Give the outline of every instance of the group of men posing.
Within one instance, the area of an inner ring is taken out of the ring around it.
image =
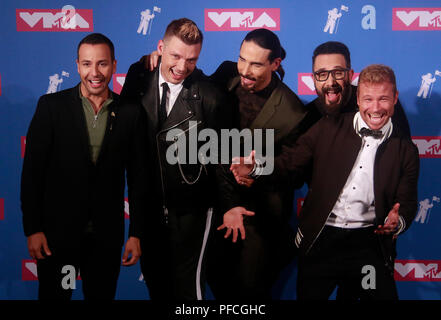
[[[317,99],[306,105],[283,83],[284,71],[281,64],[286,54],[276,34],[266,29],[252,30],[241,42],[238,62],[224,61],[212,76],[206,76],[196,66],[204,36],[193,21],[183,18],[170,22],[155,52],[130,67],[120,97],[107,87],[116,68],[113,44],[106,36],[95,33],[87,36],[78,44],[77,65],[81,81],[76,87],[41,97],[27,133],[21,185],[21,198],[24,229],[31,257],[36,259],[39,282],[39,299],[71,299],[72,289],[63,287],[64,266],[71,265],[82,275],[84,299],[114,299],[121,265],[133,265],[140,259],[141,270],[152,300],[203,300],[206,280],[217,300],[271,299],[271,290],[282,269],[298,254],[299,259],[297,299],[328,299],[337,286],[337,299],[398,299],[393,274],[396,237],[409,227],[417,210],[418,151],[411,141],[408,122],[400,104],[393,71],[385,65],[370,65],[361,72],[357,88],[351,85],[352,73],[349,49],[341,42],[326,42],[315,48],[312,63]],[[169,138],[175,128],[187,135],[194,125],[200,129],[274,130],[274,173],[262,176],[264,164],[252,155],[243,154],[229,164],[206,163],[200,159],[195,163],[170,163],[167,156],[176,139]],[[295,233],[290,226],[295,189],[305,184],[309,187]],[[130,214],[129,234],[121,260],[124,237],[124,201],[126,176]],[[374,268],[376,281],[367,288],[362,283],[366,265]]]

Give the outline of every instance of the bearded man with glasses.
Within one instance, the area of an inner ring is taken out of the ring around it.
[[[302,123],[302,132],[306,132],[311,126],[324,116],[355,111],[358,110],[356,95],[356,86],[350,84],[353,78],[354,72],[351,66],[350,52],[346,45],[340,42],[333,41],[329,41],[319,45],[314,51],[312,59],[313,74],[314,84],[318,97],[306,105],[308,112]],[[410,138],[411,136],[409,124],[403,108],[399,100],[395,106],[395,111],[392,117],[392,121],[395,126],[400,128],[400,130],[406,137]]]

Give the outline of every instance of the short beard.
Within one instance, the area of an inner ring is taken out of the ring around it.
[[[351,95],[352,88],[350,82],[345,80],[343,86],[343,87],[337,84],[331,87],[323,87],[320,93],[317,90],[317,93],[320,103],[323,112],[327,114],[338,114],[344,105],[348,102]],[[327,105],[325,97],[326,93],[333,88],[336,93],[341,93],[341,99],[339,103],[334,105]]]

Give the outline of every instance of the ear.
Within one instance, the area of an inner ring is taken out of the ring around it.
[[[272,63],[272,71],[276,71],[279,67],[281,63],[282,59],[280,58],[275,58]]]
[[[398,96],[399,94],[398,90],[396,90],[394,100],[394,104],[395,106],[398,100]]]
[[[112,70],[112,74],[116,73],[117,64],[117,60],[115,59],[113,62]]]
[[[160,56],[161,55],[163,54],[164,47],[165,45],[163,40],[162,39],[158,41],[157,50]]]
[[[80,60],[76,59],[77,69],[77,71],[80,75],[79,66],[79,61]]]
[[[352,69],[350,70],[349,70],[348,74],[349,78],[349,82],[352,83],[352,81],[354,74],[354,70]]]

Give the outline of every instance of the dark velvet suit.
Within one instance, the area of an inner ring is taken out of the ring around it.
[[[209,228],[211,215],[206,213],[214,204],[216,194],[214,182],[214,174],[215,168],[211,165],[203,165],[199,162],[187,164],[170,164],[166,158],[167,151],[176,141],[167,141],[166,136],[178,128],[183,131],[187,139],[185,144],[188,148],[190,128],[200,130],[206,128],[217,130],[229,126],[224,123],[230,119],[222,114],[229,108],[224,94],[209,82],[200,70],[196,69],[184,80],[182,89],[169,115],[160,128],[158,124],[159,84],[159,67],[152,72],[145,69],[141,63],[135,63],[129,69],[121,95],[123,99],[140,101],[147,113],[148,123],[148,145],[150,154],[152,182],[153,189],[149,196],[149,205],[147,222],[145,226],[147,236],[142,245],[144,254],[141,258],[142,271],[152,299],[167,299],[194,300],[202,298],[204,273],[203,262],[205,244]]]
[[[322,119],[298,140],[297,144],[276,161],[275,175],[289,177],[297,182],[305,180],[311,165],[313,169],[309,190],[299,217],[299,224],[297,238],[301,257],[307,257],[314,249],[316,244],[319,240],[326,221],[344,186],[359,152],[362,140],[356,133],[352,125],[354,113],[347,113],[335,117],[329,116]],[[395,203],[400,203],[399,214],[405,219],[407,229],[415,217],[417,206],[417,183],[419,171],[419,158],[416,146],[394,126],[392,136],[384,141],[377,149],[374,167],[375,227],[384,224],[385,219]],[[393,274],[395,254],[395,242],[390,235],[377,235],[381,250],[383,262]]]
[[[96,164],[92,162],[89,147],[88,133],[78,86],[60,92],[42,96],[39,101],[26,138],[26,149],[23,166],[21,185],[21,202],[24,230],[26,237],[38,232],[44,232],[54,257],[61,256],[73,257],[80,254],[87,224],[92,221],[96,248],[113,250],[115,256],[120,256],[124,238],[124,207],[125,173],[127,172],[130,208],[130,221],[129,236],[142,237],[143,231],[143,217],[146,211],[146,176],[145,131],[146,119],[143,111],[138,105],[120,105],[118,96],[114,94],[114,100],[109,106],[109,115],[105,134]]]
[[[289,222],[293,208],[293,191],[281,181],[253,186],[249,189],[238,185],[227,166],[219,182],[221,190],[220,211],[216,225],[222,224],[222,217],[225,212],[234,207],[242,206],[256,214],[252,217],[246,217],[244,222],[246,234],[246,239],[237,243],[231,243],[231,239],[223,239],[225,230],[219,231],[215,234],[214,245],[215,249],[211,251],[210,285],[216,297],[220,299],[248,299],[253,298],[270,299],[272,286],[282,268],[294,254],[293,237]],[[306,113],[305,108],[295,93],[290,90],[277,76],[273,74],[273,80],[277,84],[261,110],[253,121],[248,129],[274,129],[274,154],[277,159],[283,148],[294,144],[299,134],[298,126]],[[218,69],[210,78],[221,85],[227,90],[235,108],[234,117],[234,123],[238,128],[241,118],[245,115],[239,113],[239,101],[235,92],[240,83],[240,77],[237,71],[237,63],[226,61],[220,65]]]

